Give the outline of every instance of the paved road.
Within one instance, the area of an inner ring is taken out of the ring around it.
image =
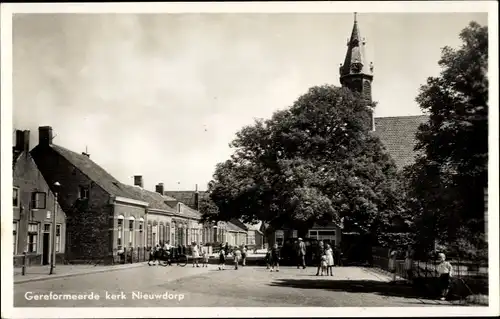
[[[190,306],[207,307],[213,306],[224,307],[253,307],[260,306],[277,307],[290,306],[305,307],[324,307],[421,306],[443,304],[437,301],[419,299],[413,296],[409,287],[391,285],[385,276],[362,268],[352,267],[335,268],[335,277],[315,277],[315,269],[298,270],[293,267],[282,267],[279,273],[271,273],[263,267],[242,267],[237,271],[231,268],[220,271],[213,264],[206,268],[193,268],[189,265],[183,268],[177,267],[147,266],[103,273],[98,273],[81,276],[18,284],[14,285],[14,307],[98,307],[102,306],[113,307],[133,306],[146,307]],[[80,298],[84,295],[99,295],[99,300],[56,300],[50,294],[72,294]],[[38,294],[42,294],[53,300],[27,300],[26,296],[30,297]],[[153,299],[139,298],[140,292],[147,295],[152,294]]]

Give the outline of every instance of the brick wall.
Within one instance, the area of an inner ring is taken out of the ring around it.
[[[66,213],[67,221],[66,252],[68,260],[81,259],[103,259],[110,255],[110,249],[111,235],[109,231],[109,217],[112,213],[112,208],[109,204],[109,194],[98,185],[94,183],[84,174],[63,157],[49,147],[38,145],[31,152],[36,164],[49,185],[53,185],[57,180],[61,185],[59,192],[59,204]],[[89,200],[79,200],[79,186],[89,187]]]
[[[52,214],[48,220],[47,216],[47,211],[54,212],[54,194],[50,191],[46,181],[33,160],[31,154],[27,153],[23,153],[18,158],[15,164],[13,172],[13,186],[19,188],[18,206],[13,208],[13,220],[17,226],[16,235],[15,239],[17,244],[14,250],[14,255],[21,255],[27,249],[28,229],[29,223],[38,223],[37,249],[35,253],[31,254],[28,258],[31,262],[41,264],[44,244],[43,239],[43,233],[44,225],[48,224],[52,228]],[[61,225],[60,242],[60,252],[63,254],[65,247],[66,214],[57,203],[56,224]],[[45,208],[31,209],[31,196],[34,191],[45,193]],[[49,241],[49,250],[45,253],[50,254],[51,245]]]

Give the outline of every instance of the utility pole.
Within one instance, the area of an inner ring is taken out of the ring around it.
[[[52,237],[51,246],[52,248],[50,272],[49,274],[51,275],[55,272],[54,271],[56,260],[56,219],[57,211],[58,195],[59,187],[61,186],[59,182],[55,182],[54,185],[54,211],[52,217]]]

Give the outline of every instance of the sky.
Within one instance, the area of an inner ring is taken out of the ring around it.
[[[121,182],[132,184],[134,175],[143,175],[145,188],[152,190],[157,183],[163,182],[166,190],[193,190],[197,183],[199,190],[205,190],[217,163],[228,159],[232,151],[228,145],[243,126],[252,124],[255,118],[270,118],[275,111],[288,107],[312,86],[327,84],[339,85],[339,64],[343,62],[353,23],[353,15],[344,13],[300,14],[193,13],[191,14],[16,14],[13,18],[13,129],[31,130],[31,148],[38,144],[38,127],[48,125],[53,127],[54,143],[79,153],[88,150],[91,158]],[[421,111],[415,101],[418,90],[428,77],[440,74],[438,64],[442,46],[460,46],[458,34],[471,20],[487,25],[487,13],[358,13],[358,19],[361,35],[366,38],[367,59],[374,63],[373,99],[378,102],[375,117],[419,115]]]

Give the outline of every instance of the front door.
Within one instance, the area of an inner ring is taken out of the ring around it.
[[[50,233],[44,232],[43,235],[43,245],[42,264],[44,265],[48,265],[50,260],[50,237]]]

